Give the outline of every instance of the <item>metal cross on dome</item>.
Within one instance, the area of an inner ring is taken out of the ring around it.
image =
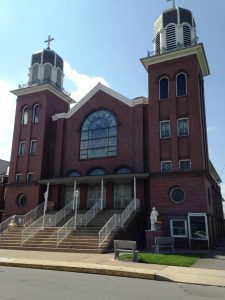
[[[175,7],[175,0],[167,0],[167,2],[168,2],[172,1],[173,3],[173,7]]]
[[[47,49],[51,50],[50,49],[50,42],[54,40],[55,39],[50,37],[52,36],[49,35],[47,40],[46,40],[43,42],[48,43],[48,45]]]

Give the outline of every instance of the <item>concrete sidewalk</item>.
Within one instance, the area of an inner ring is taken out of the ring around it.
[[[114,260],[112,253],[108,254],[68,253],[30,251],[12,250],[6,250],[0,249],[0,265],[5,266],[52,270],[77,272],[97,274],[129,277],[156,280],[162,280],[176,282],[196,284],[215,286],[225,287],[225,270],[219,270],[199,268],[190,268],[161,265],[137,263],[125,261]]]

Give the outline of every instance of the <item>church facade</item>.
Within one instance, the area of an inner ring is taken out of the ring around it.
[[[175,237],[177,245],[186,246],[197,242],[213,246],[224,231],[222,200],[220,189],[220,179],[209,159],[207,141],[204,89],[204,77],[210,73],[203,45],[197,41],[195,22],[191,12],[183,8],[175,7],[162,13],[154,27],[154,52],[140,60],[148,73],[148,97],[128,99],[100,83],[70,109],[70,105],[74,102],[63,88],[63,59],[56,53],[48,48],[32,55],[28,84],[12,91],[17,97],[17,102],[10,168],[5,204],[5,217],[15,214],[24,214],[44,201],[44,193],[48,187],[48,208],[57,211],[73,199],[75,190],[79,191],[78,202],[78,210],[90,209],[101,197],[102,201],[102,209],[125,209],[132,199],[140,199],[140,220],[137,226],[141,237],[149,226],[149,217],[153,206],[157,209],[164,233]]]

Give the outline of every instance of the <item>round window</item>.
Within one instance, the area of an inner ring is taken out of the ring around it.
[[[170,198],[173,202],[178,203],[182,203],[185,199],[186,195],[183,189],[179,187],[175,187],[171,189],[170,192]]]
[[[22,194],[18,196],[16,200],[16,203],[18,207],[24,207],[27,201],[27,199],[25,195],[23,194]]]

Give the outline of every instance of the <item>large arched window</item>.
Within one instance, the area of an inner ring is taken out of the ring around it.
[[[104,157],[108,157],[117,155],[117,122],[115,117],[110,111],[103,109],[94,112],[89,115],[85,120],[83,124],[81,129],[80,150],[80,159],[86,159]]]
[[[33,123],[37,123],[39,122],[40,110],[40,106],[41,105],[37,104],[33,107],[32,121]]]
[[[32,78],[31,82],[34,83],[36,83],[38,79],[38,64],[34,64],[32,68]]]
[[[47,63],[46,65],[45,63],[44,72],[44,80],[47,81],[51,81],[52,68],[51,64]]]
[[[159,98],[160,100],[167,99],[169,94],[169,82],[167,77],[164,77],[160,79],[159,84]]]
[[[23,109],[22,113],[21,124],[26,125],[28,122],[28,117],[29,107],[27,106],[26,105]]]
[[[166,29],[166,36],[167,50],[175,49],[176,47],[176,29],[174,24],[169,24]]]
[[[176,80],[176,88],[177,96],[183,96],[187,95],[187,84],[186,75],[185,73],[181,73],[177,75]]]

